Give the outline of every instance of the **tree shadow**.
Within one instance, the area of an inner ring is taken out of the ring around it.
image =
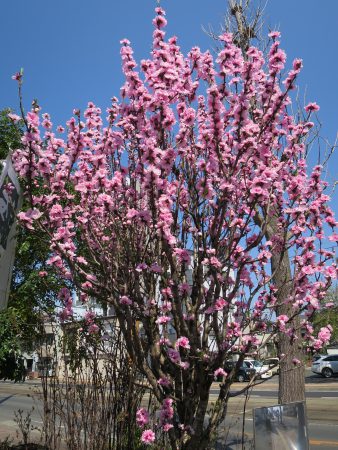
[[[226,436],[226,442],[220,438],[218,438],[213,449],[216,450],[242,450],[242,440],[241,436],[237,435],[239,436]],[[244,437],[244,449],[246,450],[250,450],[254,449],[254,442],[251,435],[251,437],[250,437],[246,435]]]
[[[305,383],[306,385],[311,384],[333,384],[338,382],[338,374],[333,375],[331,378],[325,378],[322,376],[318,374],[312,374],[314,375],[310,375],[305,378]]]

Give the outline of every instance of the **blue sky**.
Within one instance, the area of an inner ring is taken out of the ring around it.
[[[1,58],[0,71],[0,108],[9,107],[18,109],[16,85],[10,76],[23,66],[25,75],[24,86],[24,98],[27,106],[33,98],[37,98],[44,111],[50,113],[55,125],[63,123],[69,118],[74,107],[83,108],[90,99],[104,109],[108,106],[110,97],[118,95],[122,80],[119,47],[119,40],[126,37],[132,42],[137,60],[148,56],[150,49],[155,0],[98,0],[94,2],[87,0],[60,0],[54,1],[30,0],[3,1],[0,23]],[[320,105],[319,118],[322,123],[321,136],[333,143],[338,129],[337,51],[338,47],[338,1],[325,2],[326,6],[316,0],[270,0],[265,9],[267,27],[282,31],[282,47],[286,50],[290,65],[293,57],[302,57],[304,65],[300,81],[302,100],[305,93],[307,101],[315,101]],[[203,1],[199,0],[162,0],[162,6],[167,10],[168,34],[177,34],[182,49],[186,51],[196,44],[205,50],[214,44],[202,30],[202,24],[207,28],[210,23],[215,31],[219,29],[226,6],[226,0]],[[328,178],[333,181],[338,165],[338,152],[330,161]]]

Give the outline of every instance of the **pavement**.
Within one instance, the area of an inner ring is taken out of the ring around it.
[[[333,450],[338,448],[338,377],[327,380],[308,371],[306,375],[306,403],[310,449]],[[245,396],[241,395],[233,398],[229,402],[227,419],[222,425],[219,436],[221,441],[225,441],[226,436],[227,445],[218,445],[217,449],[238,450],[242,449],[241,436],[244,415],[244,427],[246,438],[244,449],[252,448],[253,434],[253,410],[258,407],[278,405],[278,379],[274,377],[258,387],[253,389],[245,406]],[[39,403],[36,396],[36,392],[40,385],[40,381],[29,380],[24,383],[0,382],[0,441],[9,435],[15,437],[18,426],[14,420],[14,412],[21,409],[24,416],[31,411],[31,424],[38,428],[42,426]],[[211,403],[216,400],[218,391],[218,383],[213,383],[210,399]],[[234,391],[239,390],[244,387],[244,383],[236,383],[232,386]],[[38,436],[38,432],[33,432],[32,437]]]

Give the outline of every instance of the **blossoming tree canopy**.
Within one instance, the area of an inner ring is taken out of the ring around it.
[[[312,127],[311,116],[319,107],[313,102],[306,106],[303,120],[297,121],[291,112],[291,92],[303,63],[297,58],[285,74],[286,54],[280,49],[279,32],[270,33],[271,45],[267,59],[258,48],[250,47],[245,54],[233,43],[231,34],[221,34],[222,47],[216,57],[195,47],[185,56],[181,52],[175,36],[165,40],[165,12],[157,7],[154,21],[153,46],[150,58],[136,65],[129,40],[121,41],[122,64],[125,80],[119,99],[114,97],[105,122],[99,108],[90,102],[83,116],[76,110],[66,125],[53,131],[50,116],[35,105],[25,117],[27,127],[22,146],[14,155],[15,166],[25,183],[26,195],[31,201],[31,209],[20,213],[19,218],[26,227],[40,229],[50,241],[50,263],[79,287],[83,302],[91,295],[114,306],[130,355],[147,379],[162,408],[159,421],[150,430],[148,413],[142,409],[137,417],[145,444],[154,442],[157,430],[168,432],[173,448],[180,441],[184,448],[201,448],[222,418],[235,370],[226,376],[224,361],[237,351],[242,357],[259,346],[258,335],[266,332],[268,322],[272,340],[275,333],[283,333],[291,339],[296,338],[292,318],[302,314],[301,325],[308,344],[317,349],[330,338],[329,327],[315,337],[307,320],[317,308],[336,273],[331,248],[338,235],[325,233],[336,225],[318,165],[308,172],[306,160],[306,138]],[[278,288],[273,282],[278,265],[269,266],[275,253],[290,252],[292,266],[291,293],[282,301],[289,305],[290,315],[278,314],[279,301]],[[220,393],[206,429],[204,423],[210,387],[215,377],[223,377]],[[64,289],[60,296],[65,306],[63,319],[71,315],[71,294]],[[274,220],[278,233],[269,232]]]

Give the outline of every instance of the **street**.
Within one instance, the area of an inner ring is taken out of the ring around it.
[[[305,381],[306,385],[306,403],[310,449],[332,450],[338,447],[338,377],[327,379],[313,373],[307,368]],[[249,443],[253,438],[253,409],[265,406],[272,406],[278,404],[278,377],[273,377],[258,387],[253,389],[247,402],[245,410],[245,432]],[[228,445],[227,450],[236,450],[241,448],[241,442],[240,437],[242,430],[245,400],[245,396],[243,395],[230,399],[228,411],[229,415],[222,427],[224,433],[228,433],[232,440],[227,440]],[[211,393],[211,401],[216,398],[218,390],[216,384]],[[240,383],[235,383],[233,391],[240,390],[244,385]],[[250,445],[244,448],[250,449]]]
[[[307,370],[306,377],[306,401],[310,449],[331,450],[338,447],[338,377],[329,380],[313,374]],[[15,384],[11,382],[0,382],[0,440],[9,435],[15,437],[18,427],[14,420],[14,412],[20,409],[27,413],[35,403],[35,410],[31,413],[32,425],[41,428],[42,422],[37,402],[33,400],[32,396],[40,381],[34,382],[30,381],[22,384]],[[257,407],[277,405],[278,378],[274,377],[252,391],[247,403],[245,415],[245,428],[248,444],[245,448],[250,448],[249,443],[253,438],[253,409]],[[233,398],[229,401],[228,415],[220,430],[220,439],[228,435],[227,444],[227,450],[236,450],[241,448],[239,438],[241,434],[243,420],[245,396],[241,395]],[[218,390],[218,384],[214,383],[211,393],[210,402],[215,401]],[[234,391],[242,388],[244,384],[234,383]]]

